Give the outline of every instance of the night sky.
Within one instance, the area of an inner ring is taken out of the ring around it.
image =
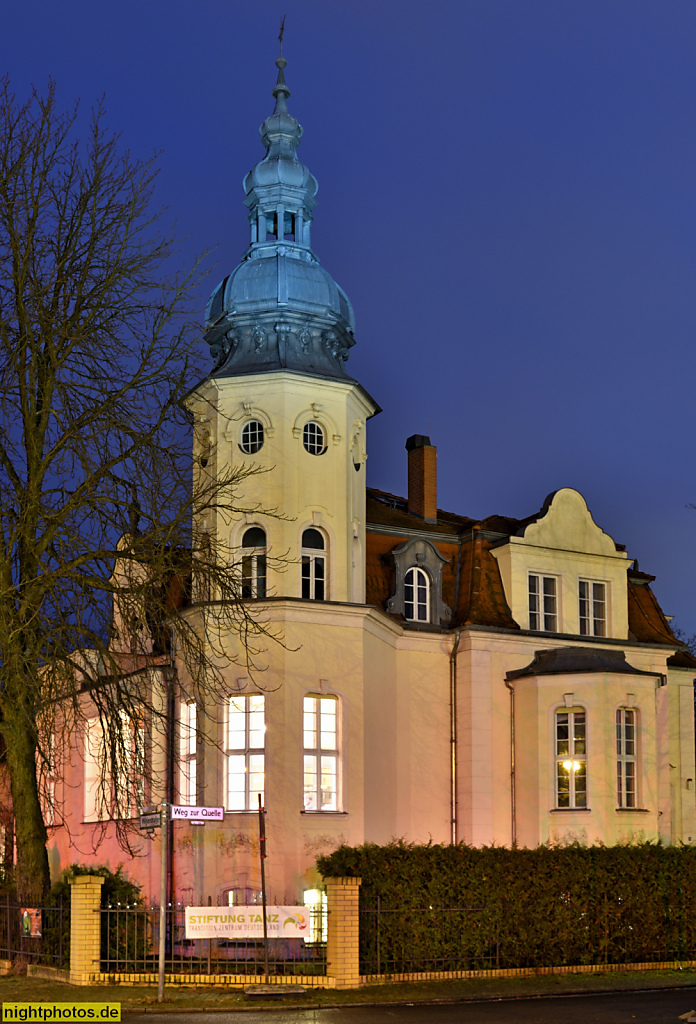
[[[55,78],[62,107],[80,99],[82,127],[94,102],[105,94],[109,126],[122,132],[122,145],[141,157],[161,152],[157,198],[178,230],[182,267],[203,250],[212,250],[200,299],[201,316],[209,292],[238,262],[249,241],[241,178],[263,154],[257,127],[271,111],[280,13],[288,13],[284,45],[290,109],[306,130],[298,155],[320,181],[312,247],[354,303],[357,329],[348,369],[384,408],[369,430],[369,484],[404,495],[407,435],[425,432],[439,448],[439,507],[476,518],[495,513],[523,517],[539,509],[547,493],[565,485],[582,491],[597,522],[653,575],[658,599],[686,633],[696,632],[694,424],[696,305],[696,4],[691,0],[454,0],[353,0],[340,4],[331,0],[146,0],[39,2],[5,4],[0,31],[1,60],[19,97]]]

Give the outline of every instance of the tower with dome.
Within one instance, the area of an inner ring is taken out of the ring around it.
[[[260,127],[265,154],[243,180],[250,239],[241,263],[216,286],[207,306],[205,336],[211,354],[211,371],[191,395],[195,472],[218,478],[238,475],[241,485],[228,504],[202,511],[197,527],[239,570],[243,611],[262,623],[269,636],[257,638],[250,671],[239,631],[226,627],[214,644],[225,691],[214,699],[188,692],[182,666],[175,700],[176,803],[224,807],[224,821],[210,821],[193,838],[188,821],[173,822],[172,899],[199,899],[203,894],[222,904],[254,902],[259,894],[257,803],[265,805],[268,840],[267,885],[277,903],[320,900],[316,857],[341,845],[391,841],[533,846],[548,842],[616,843],[644,839],[676,844],[696,842],[693,688],[696,661],[675,636],[651,588],[653,578],[594,521],[584,497],[563,485],[522,520],[497,513],[478,519],[437,507],[437,451],[428,436],[415,433],[406,440],[405,497],[366,486],[366,427],[379,407],[348,369],[356,326],[350,301],[310,246],[318,183],[297,155],[303,129],[289,111],[284,59],[280,57],[272,112]],[[86,814],[89,752],[85,744],[66,781],[67,814],[103,844],[96,858],[119,860],[112,823]],[[149,894],[157,891],[157,843],[128,865]],[[212,615],[220,594],[197,594],[189,614]],[[68,839],[56,831],[60,861],[70,862]],[[465,449],[452,473],[468,473]],[[164,798],[154,786],[151,803]]]

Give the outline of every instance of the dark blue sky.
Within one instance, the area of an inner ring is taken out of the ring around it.
[[[3,10],[1,47],[5,67],[19,96],[55,77],[63,106],[80,97],[84,110],[105,93],[109,125],[122,132],[123,145],[142,157],[161,150],[158,195],[183,238],[182,264],[204,249],[214,249],[201,300],[237,262],[249,239],[240,180],[263,153],[257,127],[272,108],[279,15],[287,12],[285,49],[291,109],[306,129],[300,155],[321,183],[312,240],[318,256],[351,297],[357,317],[356,343],[348,368],[385,409],[371,424],[369,483],[403,494],[406,474],[405,437],[428,432],[439,449],[439,505],[470,516],[530,514],[557,487],[574,486],[584,494],[597,522],[658,578],[654,587],[665,609],[688,632],[696,631],[696,510],[694,399],[696,348],[696,4],[691,0],[388,0],[337,2],[330,0],[147,0],[115,2],[24,0]]]

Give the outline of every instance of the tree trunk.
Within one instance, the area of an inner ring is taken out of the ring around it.
[[[4,732],[7,746],[7,762],[9,770],[13,805],[15,809],[15,832],[17,848],[17,893],[23,898],[29,897],[42,899],[50,888],[50,873],[46,846],[47,832],[43,819],[38,790],[36,764],[36,744],[30,724],[24,719],[17,720],[13,715],[9,721],[6,715]]]

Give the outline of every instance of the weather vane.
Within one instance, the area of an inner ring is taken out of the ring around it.
[[[279,40],[280,46],[280,57],[283,58],[283,39],[284,33],[285,19],[286,15],[282,15],[280,22]]]

